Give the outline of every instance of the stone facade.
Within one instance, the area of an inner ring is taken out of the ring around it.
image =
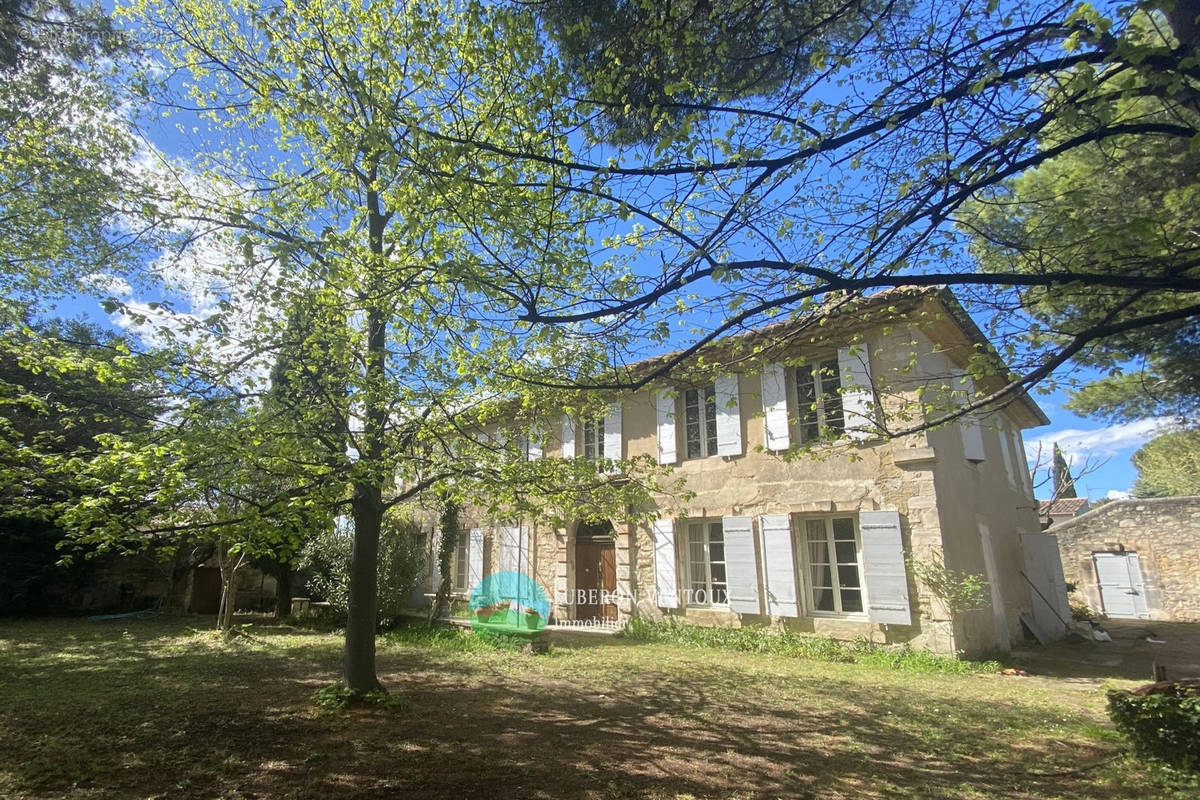
[[[723,604],[662,601],[653,523],[613,519],[619,623],[635,615],[653,619],[668,616],[703,625],[762,625],[882,643],[903,643],[937,652],[977,654],[1006,650],[1022,634],[1020,615],[1031,608],[1031,593],[1020,575],[1025,565],[1020,536],[1039,532],[1037,509],[1023,455],[1020,430],[1046,423],[1043,413],[1023,394],[1000,410],[904,437],[852,436],[817,447],[809,455],[768,450],[762,374],[769,369],[767,357],[741,360],[734,370],[739,448],[735,454],[684,457],[685,422],[673,423],[679,444],[672,475],[683,479],[691,498],[662,494],[643,515],[673,526],[678,588],[686,587],[689,554],[683,532],[690,522],[752,520],[751,559],[758,573],[759,613],[736,613]],[[796,365],[843,357],[848,344],[870,361],[873,414],[894,431],[919,422],[932,397],[947,391],[985,341],[947,292],[926,292],[892,316],[843,319],[804,340],[781,335],[782,346],[772,345],[769,332],[755,332],[789,381],[796,381]],[[899,522],[894,558],[906,576],[906,611],[881,623],[873,608],[834,613],[816,610],[818,590],[805,537],[807,521],[852,520],[858,563],[848,565],[848,576],[857,566],[865,603],[874,591],[864,560],[861,515],[884,512]],[[575,619],[573,599],[578,583],[575,532],[579,522],[557,529],[528,522],[531,572],[550,597],[555,621]],[[620,403],[620,458],[662,458],[661,386],[624,395]],[[942,559],[947,569],[987,577],[988,595],[981,609],[952,611],[905,567],[903,558]],[[763,515],[789,520],[798,614],[770,614]],[[550,421],[544,457],[561,457],[575,422]],[[496,526],[476,522],[484,532],[483,575],[497,566]],[[793,388],[787,405],[794,442],[799,402]],[[985,392],[1003,384],[999,373],[978,388]],[[684,385],[680,384],[676,415],[682,418]]]
[[[1092,609],[1100,611],[1104,609],[1096,568],[1095,554],[1136,554],[1144,586],[1146,613],[1150,619],[1200,621],[1200,497],[1114,500],[1080,516],[1052,526],[1048,531],[1057,535],[1066,580],[1074,584]]]

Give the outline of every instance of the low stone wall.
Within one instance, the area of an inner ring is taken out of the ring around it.
[[[1093,609],[1099,610],[1102,606],[1092,554],[1106,552],[1136,552],[1139,557],[1150,618],[1167,620],[1200,620],[1200,497],[1171,498],[1135,499],[1110,502],[1080,516],[1054,525],[1047,531],[1057,535],[1066,581],[1075,584]]]

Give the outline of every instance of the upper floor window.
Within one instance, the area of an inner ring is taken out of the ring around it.
[[[797,367],[795,371],[795,381],[800,437],[801,441],[811,441],[819,438],[824,434],[839,435],[845,431],[845,417],[841,393],[841,383],[837,358]]]
[[[717,414],[715,386],[710,385],[702,388],[689,389],[684,392],[684,409],[686,444],[686,457],[690,459],[707,457],[718,454]]]
[[[581,421],[580,426],[582,430],[583,448],[583,455],[585,459],[596,460],[605,458],[604,442],[605,438],[605,419],[601,417]]]
[[[849,517],[813,518],[804,520],[805,544],[804,556],[808,572],[811,609],[815,612],[838,614],[855,614],[864,612],[863,585],[860,558],[861,551],[853,518]]]

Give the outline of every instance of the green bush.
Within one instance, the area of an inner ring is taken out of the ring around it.
[[[684,624],[672,619],[656,622],[635,618],[626,625],[622,635],[632,640],[692,647],[725,649],[743,652],[767,653],[824,662],[853,663],[910,671],[963,674],[999,671],[1000,663],[993,661],[975,662],[940,656],[923,651],[916,651],[907,646],[898,647],[876,644],[863,639],[845,641],[759,627],[725,628]]]
[[[1137,753],[1181,769],[1200,772],[1200,686],[1187,686],[1173,685],[1142,695],[1137,695],[1121,690],[1109,690],[1107,694],[1110,715],[1118,730],[1128,738]]]
[[[414,588],[421,578],[426,567],[425,536],[418,523],[396,512],[391,512],[385,517],[380,536],[378,563],[378,621],[386,627],[403,611]],[[299,568],[309,574],[308,585],[315,599],[330,603],[327,622],[344,622],[347,611],[350,565],[354,534],[343,521],[316,535],[300,554]]]

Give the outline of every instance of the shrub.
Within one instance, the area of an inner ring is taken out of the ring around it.
[[[1092,609],[1085,602],[1079,601],[1070,601],[1070,607],[1072,620],[1077,621],[1094,621],[1099,618]]]
[[[380,537],[378,564],[378,620],[386,624],[403,610],[425,567],[425,537],[417,522],[390,512],[385,518]],[[300,568],[309,572],[308,585],[314,596],[330,603],[330,617],[334,620],[344,620],[347,609],[350,565],[353,540],[352,532],[342,524],[336,524],[313,538],[301,553]]]
[[[964,674],[999,671],[1001,665],[994,661],[975,662],[951,658],[913,649],[906,645],[899,647],[876,644],[860,638],[849,642],[826,637],[805,635],[787,631],[775,631],[762,627],[724,628],[683,624],[671,618],[657,623],[633,617],[621,634],[635,641],[673,644],[681,646],[714,648],[746,652],[767,653],[824,662],[853,663],[910,671]]]
[[[1135,691],[1109,690],[1107,694],[1110,715],[1118,730],[1128,738],[1137,753],[1181,769],[1200,772],[1200,681],[1154,683]]]

